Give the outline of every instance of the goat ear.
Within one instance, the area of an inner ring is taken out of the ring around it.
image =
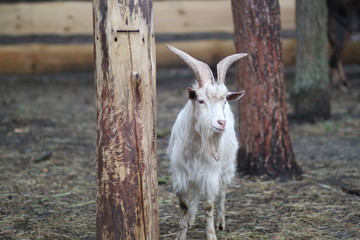
[[[226,98],[227,98],[227,101],[234,101],[238,100],[244,96],[245,92],[245,90],[243,90],[239,92],[229,92]]]
[[[188,98],[194,100],[198,97],[197,96],[196,91],[193,89],[189,87],[187,88]]]

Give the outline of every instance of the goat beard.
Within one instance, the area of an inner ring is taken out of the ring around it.
[[[211,159],[216,161],[219,162],[220,160],[219,148],[221,139],[222,133],[215,132],[212,128],[210,123],[206,123],[203,119],[199,119],[197,123],[195,125],[195,129],[198,134],[199,134],[201,140],[200,147],[201,145],[200,151],[203,156],[206,156],[207,159]],[[206,124],[199,124],[199,122],[204,123]]]

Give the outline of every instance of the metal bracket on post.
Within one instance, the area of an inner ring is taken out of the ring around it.
[[[120,33],[137,33],[141,31],[137,30],[118,30],[115,32]]]

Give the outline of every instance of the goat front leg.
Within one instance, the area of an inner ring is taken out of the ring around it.
[[[214,216],[213,218],[214,210],[214,201],[207,200],[204,206],[205,210],[206,222],[206,230],[207,240],[215,240],[217,239],[216,236],[214,224]]]
[[[198,208],[199,200],[200,196],[198,192],[195,191],[194,190],[189,198],[189,208],[188,210],[189,216],[188,223],[190,229],[194,223]]]
[[[180,229],[177,235],[176,239],[179,240],[185,240],[189,226],[189,207],[187,202],[185,201],[183,196],[179,195],[179,203],[181,214],[179,224]]]
[[[220,191],[219,196],[217,208],[217,217],[216,226],[218,230],[224,231],[225,229],[225,209],[226,191],[226,187],[224,184],[221,188],[220,186]]]

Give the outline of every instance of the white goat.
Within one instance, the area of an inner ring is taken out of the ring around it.
[[[184,61],[194,72],[197,84],[187,90],[189,100],[177,117],[173,127],[167,152],[170,158],[170,168],[173,180],[173,188],[179,199],[179,203],[182,213],[180,220],[180,230],[176,239],[186,239],[187,230],[194,222],[197,211],[200,196],[204,196],[206,200],[204,204],[206,219],[206,231],[207,239],[216,239],[213,215],[214,209],[214,202],[218,196],[217,227],[221,230],[225,229],[225,187],[232,179],[235,173],[235,160],[238,148],[238,143],[234,128],[234,116],[227,101],[239,100],[246,91],[236,92],[229,92],[224,84],[226,72],[231,64],[248,54],[242,53],[225,57],[217,66],[218,77],[216,81],[208,65],[169,45],[169,49]]]

